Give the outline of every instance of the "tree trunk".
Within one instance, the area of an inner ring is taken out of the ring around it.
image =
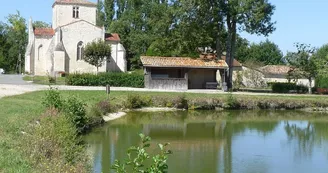
[[[96,74],[98,75],[98,71],[99,67],[95,67],[97,68]]]
[[[307,80],[309,80],[309,84],[308,91],[309,94],[312,94],[312,78],[311,77]]]
[[[229,90],[232,90],[233,86],[233,69],[234,55],[235,51],[236,35],[236,21],[233,19],[230,23],[229,21],[230,27],[228,27],[228,33],[227,50],[226,61],[228,65],[229,69],[229,70],[226,76],[226,80],[227,86]]]

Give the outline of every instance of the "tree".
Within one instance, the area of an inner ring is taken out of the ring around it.
[[[271,17],[276,7],[267,1],[269,0],[220,0],[217,4],[219,8],[218,15],[222,17],[222,23],[225,22],[228,31],[227,44],[227,56],[226,60],[229,67],[229,72],[227,73],[226,80],[229,89],[232,89],[232,82],[233,70],[232,66],[235,55],[236,50],[237,24],[240,31],[245,31],[251,34],[265,35],[266,36],[271,33],[275,30],[274,23],[275,22],[271,22]]]
[[[111,54],[111,46],[104,41],[100,40],[97,41],[94,41],[90,43],[87,44],[84,51],[84,55],[83,57],[84,61],[85,61],[94,66],[97,68],[97,74],[98,72],[98,68],[102,66],[104,62],[104,61],[106,57],[108,62]]]
[[[105,27],[108,28],[111,24],[114,18],[115,12],[115,1],[113,0],[104,0],[104,3],[103,3],[105,14],[104,12],[105,16]],[[118,1],[120,0],[116,0]]]
[[[245,54],[242,56],[241,57],[237,56],[238,60],[239,60],[242,62],[244,62],[248,60],[252,60],[260,62],[264,64],[265,65],[275,65],[284,63],[282,61],[283,55],[281,51],[278,46],[272,42],[269,41],[269,40],[265,40],[267,41],[261,42],[258,44],[251,44],[248,49],[242,51],[245,51]],[[241,51],[239,50],[237,50],[237,53]]]
[[[10,14],[7,18],[7,23],[5,24],[6,34],[6,42],[8,45],[8,51],[6,55],[5,56],[5,61],[6,63],[5,70],[11,72],[21,72],[20,69],[24,64],[24,59],[22,56],[24,55],[27,43],[27,33],[26,20],[22,17],[18,11],[17,12],[16,14]]]
[[[102,0],[98,0],[97,3],[97,12],[96,25],[100,27],[103,27],[104,26],[106,22],[105,17],[106,17],[104,11],[104,5]]]
[[[312,82],[313,78],[317,75],[317,68],[313,54],[316,50],[310,46],[311,45],[297,43],[295,45],[297,49],[297,52],[288,52],[286,56],[287,63],[288,62],[293,68],[292,73],[293,71],[297,73],[303,77],[307,78],[309,80],[309,84],[308,89],[310,95],[312,92]]]
[[[328,76],[328,44],[326,44],[321,47],[314,53],[313,57],[315,60],[316,65],[317,65],[318,72],[321,76],[322,75]]]
[[[34,21],[33,23],[33,27],[36,28],[51,28],[51,24],[41,21]]]

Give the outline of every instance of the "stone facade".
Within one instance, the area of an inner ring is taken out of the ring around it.
[[[95,73],[97,69],[91,65],[82,60],[84,47],[88,43],[100,39],[111,45],[112,51],[111,53],[103,63],[103,66],[99,68],[99,72],[115,71],[126,72],[127,68],[125,56],[125,50],[120,41],[118,34],[109,34],[105,33],[105,28],[96,26],[96,4],[83,0],[56,0],[52,8],[53,9],[52,28],[33,28],[32,23],[32,19],[30,19],[28,28],[29,40],[25,57],[25,72],[34,75],[55,75],[61,73]]]

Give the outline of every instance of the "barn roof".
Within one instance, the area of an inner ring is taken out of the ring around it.
[[[192,68],[205,68],[220,69],[224,69],[229,68],[224,60],[212,60],[196,59],[188,57],[167,57],[149,56],[141,56],[141,61],[144,67],[173,67]]]

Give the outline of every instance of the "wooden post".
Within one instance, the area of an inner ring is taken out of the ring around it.
[[[108,97],[108,101],[109,100],[110,92],[110,85],[106,85],[106,93]]]

